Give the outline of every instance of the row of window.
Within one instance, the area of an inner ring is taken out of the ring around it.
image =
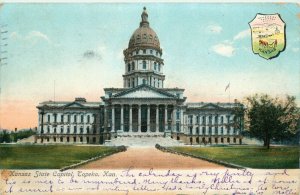
[[[130,62],[132,63],[128,63],[127,66],[127,72],[129,72],[134,71],[136,67],[135,66],[135,62]],[[160,72],[161,68],[161,65],[159,63],[155,62],[154,62],[153,66],[153,70],[156,71]],[[142,63],[142,69],[146,70],[147,68],[147,62],[144,60]]]
[[[202,128],[202,129],[201,133],[200,130],[201,128],[197,127],[196,126],[196,130],[195,134],[196,134],[206,135],[206,133],[209,135],[213,134],[212,133],[212,127],[207,127],[209,128],[203,127]],[[220,132],[219,132],[217,127],[215,127],[215,134],[217,135],[219,134],[224,135],[225,132],[223,127],[220,128]],[[193,132],[193,128],[191,126],[189,129],[189,133],[192,134],[194,134]],[[226,131],[228,134],[230,130],[228,126],[226,127]],[[233,128],[233,132],[231,133],[236,134],[237,132],[237,130]]]
[[[132,55],[145,54],[149,54],[154,55],[155,54],[158,58],[159,56],[159,52],[151,49],[149,51],[148,49],[148,53],[146,49],[142,49],[144,50],[133,51]]]
[[[224,122],[224,117],[222,116],[220,117],[220,121],[218,116],[212,117],[214,116],[208,116],[208,123],[211,124],[212,124],[213,117],[214,119],[214,124],[223,124]],[[207,117],[205,116],[199,117],[201,116],[196,116],[196,124],[199,124],[200,122],[200,117],[201,119],[201,124],[206,124],[206,121]],[[193,124],[193,117],[194,119],[193,115],[189,115],[188,120],[188,124]],[[226,120],[228,124],[230,121],[230,116],[228,116],[230,115],[226,116]]]
[[[92,143],[96,143],[96,137],[93,137],[92,139]],[[57,138],[55,137],[53,137],[53,142],[58,142]],[[46,138],[45,139],[46,142],[50,142],[50,138],[48,137]],[[66,137],[66,142],[70,142],[70,137]],[[79,137],[79,142],[83,142],[83,137]],[[77,138],[75,137],[73,137],[73,142],[77,142]],[[88,143],[90,142],[89,137],[87,137],[86,140],[87,144]],[[60,137],[59,140],[61,142],[63,142],[63,137]],[[41,143],[45,142],[44,141],[44,138],[41,138]]]
[[[160,83],[162,83],[162,80],[154,78],[153,77],[153,81],[152,82],[152,78],[150,78],[150,86],[156,87],[159,88],[164,86]],[[138,85],[139,85],[139,84],[135,82],[136,78],[131,78],[127,79],[128,88],[129,87],[134,87]],[[142,79],[142,84],[148,84],[148,81],[146,79]],[[138,79],[137,80],[138,82]]]
[[[59,133],[64,133],[64,128],[62,125],[59,129],[59,126],[58,128],[54,127],[53,130],[53,132],[54,134]],[[84,128],[82,127],[80,127],[78,133],[77,131],[77,126],[73,126],[73,131],[72,133],[76,134],[77,133],[83,134],[84,132]],[[47,126],[46,130],[45,131],[45,132],[41,130],[41,134],[46,133],[50,133],[50,126]],[[71,133],[71,130],[70,126],[67,126],[65,134],[66,133],[68,134]],[[90,132],[90,128],[88,125],[86,128],[86,132],[84,133],[89,134]],[[96,129],[94,128],[93,127],[93,131],[94,135],[96,133]]]
[[[75,115],[73,115],[73,122],[80,122],[83,123],[84,121],[84,115],[79,115],[81,116]],[[63,115],[60,115],[60,120],[59,122],[67,122],[70,123],[71,121],[71,115],[67,115],[66,119],[68,120],[65,121],[64,118],[65,120],[65,115],[61,114]],[[57,117],[58,118],[56,113],[54,114],[52,114],[53,118],[53,122],[55,123],[59,121],[57,121]],[[86,120],[87,123],[90,123],[91,122],[91,118],[90,115],[87,115]],[[51,122],[51,118],[51,114],[48,114],[47,117],[47,121],[45,122]],[[78,120],[79,118],[79,121]]]

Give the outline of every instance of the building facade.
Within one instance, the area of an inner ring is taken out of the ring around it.
[[[116,140],[121,137],[125,138],[134,137],[160,137],[171,138],[187,144],[241,144],[242,140],[241,131],[243,130],[242,119],[243,117],[236,114],[236,109],[243,109],[243,105],[237,102],[231,103],[187,103],[184,94],[184,89],[176,88],[164,88],[165,78],[164,71],[164,62],[162,58],[163,54],[157,34],[150,26],[146,9],[144,8],[141,17],[139,28],[135,30],[129,41],[128,48],[124,50],[125,71],[123,77],[123,88],[104,88],[104,95],[99,102],[87,102],[85,98],[75,98],[75,101],[69,102],[61,102],[53,101],[43,102],[38,105],[39,117],[38,133],[36,137],[36,143],[75,143],[104,144],[112,140]]]

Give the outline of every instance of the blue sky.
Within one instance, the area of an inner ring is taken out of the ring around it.
[[[2,89],[0,110],[2,126],[9,128],[20,127],[36,126],[37,116],[36,105],[42,101],[53,99],[54,95],[53,85],[55,80],[55,99],[71,101],[78,96],[85,97],[90,101],[99,101],[105,87],[123,87],[122,73],[124,73],[123,50],[127,47],[130,36],[139,25],[142,8],[146,5],[149,16],[150,26],[155,30],[159,37],[165,62],[164,72],[166,76],[165,86],[185,88],[185,94],[191,102],[203,101],[216,102],[227,102],[229,94],[223,90],[230,81],[231,101],[235,98],[239,99],[255,93],[267,93],[274,96],[295,95],[299,104],[300,92],[300,6],[296,4],[273,4],[269,3],[243,4],[232,3],[228,4],[182,3],[156,3],[98,4],[94,3],[82,4],[73,4],[69,3],[61,4],[22,4],[13,3],[3,5],[0,12],[1,24],[7,24],[8,35],[7,60],[8,65],[2,67],[1,85]],[[286,33],[287,45],[285,50],[278,57],[271,60],[266,60],[254,54],[251,49],[251,40],[248,22],[252,20],[257,13],[272,14],[278,12],[286,23]],[[93,53],[88,58],[84,53]]]

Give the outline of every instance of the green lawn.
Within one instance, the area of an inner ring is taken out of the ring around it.
[[[0,169],[58,169],[68,165],[74,164],[87,159],[106,153],[116,152],[118,148],[114,147],[94,146],[86,146],[64,145],[18,145],[0,144]]]
[[[299,168],[299,147],[271,147],[269,150],[265,148],[257,146],[229,146],[227,147],[205,147],[201,148],[189,147],[171,147],[169,148],[181,152],[189,153],[194,155],[223,161],[246,167],[253,168],[263,169],[265,168],[270,169]]]

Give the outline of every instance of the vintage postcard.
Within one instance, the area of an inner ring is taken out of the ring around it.
[[[197,2],[190,3],[144,2],[110,3],[106,2],[24,3],[0,3],[0,194],[171,194],[299,194],[299,172],[300,80],[300,3],[259,2],[253,3],[225,2],[221,3]]]

